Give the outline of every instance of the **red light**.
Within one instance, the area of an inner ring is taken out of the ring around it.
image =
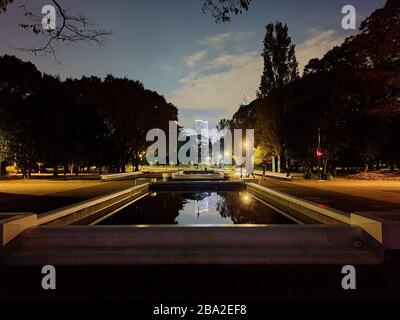
[[[324,154],[321,150],[317,150],[316,153],[316,157],[320,158],[324,156]]]

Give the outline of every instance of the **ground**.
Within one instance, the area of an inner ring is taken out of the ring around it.
[[[399,254],[387,257],[391,263],[380,266],[357,266],[357,290],[349,292],[341,288],[342,275],[340,266],[181,266],[109,267],[77,268],[57,268],[57,292],[44,292],[40,286],[42,276],[40,268],[0,268],[0,299],[68,299],[89,299],[102,298],[143,300],[176,301],[188,300],[193,302],[202,301],[241,301],[273,299],[398,299],[400,293]],[[269,179],[261,183],[269,187],[348,212],[363,210],[400,210],[400,183],[387,181],[359,181],[340,179],[325,182],[311,181],[284,181]],[[133,181],[112,182],[86,181],[64,181],[46,180],[16,181],[0,181],[0,207],[2,212],[13,211],[34,211],[40,213],[89,198],[123,189],[133,185]]]
[[[347,212],[366,211],[395,211],[400,210],[400,181],[376,181],[354,180],[340,178],[330,181],[316,181],[306,180],[286,181],[271,179],[261,182],[265,186],[311,201]],[[6,180],[0,181],[0,202],[1,212],[30,212],[41,213],[98,196],[121,190],[133,186],[135,181],[102,182],[93,180],[70,180],[35,179],[31,180]]]
[[[273,179],[268,179],[262,182],[263,185],[304,199],[347,212],[366,211],[396,211],[400,210],[400,181],[366,181],[338,178],[331,181],[314,181],[310,180],[288,181],[284,181]]]
[[[105,182],[87,180],[71,181],[34,179],[32,180],[8,180],[0,181],[0,204],[1,212],[27,212],[42,213],[85,200],[124,189],[134,186],[134,181],[127,181]]]
[[[341,284],[343,277],[342,266],[295,265],[289,266],[161,266],[108,267],[57,267],[57,291],[44,291],[41,287],[42,274],[40,267],[18,267],[0,268],[0,300],[14,299],[21,300],[30,299],[41,300],[70,299],[76,300],[99,299],[147,301],[156,301],[168,305],[185,302],[190,303],[229,303],[272,300],[337,299],[400,299],[400,290],[399,260],[391,265],[373,266],[356,266],[357,274],[357,289],[347,291],[342,288]],[[255,315],[252,319],[259,319]]]

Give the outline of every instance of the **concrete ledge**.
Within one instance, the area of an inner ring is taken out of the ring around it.
[[[43,214],[38,217],[38,224],[41,225],[45,224],[60,225],[65,225],[75,223],[78,221],[93,215],[105,214],[113,210],[117,209],[117,207],[123,205],[148,191],[149,183],[144,184],[118,192],[88,200],[59,209],[54,210]]]
[[[90,248],[135,247],[141,248],[150,247],[166,248],[171,247],[189,248],[194,247],[225,247],[229,248],[240,247],[258,247],[265,250],[268,246],[277,247],[289,246],[294,247],[327,247],[332,246],[353,247],[355,241],[363,240],[365,235],[361,227],[345,225],[332,225],[328,226],[308,225],[249,225],[227,226],[202,226],[196,225],[190,226],[162,225],[112,226],[103,226],[77,226],[53,227],[43,226],[26,231],[21,238],[16,241],[20,247],[29,250],[40,247],[51,248],[77,248],[81,247]]]
[[[58,265],[132,265],[205,264],[268,265],[291,264],[352,264],[357,265],[382,263],[382,257],[379,252],[371,251],[365,246],[360,246],[366,235],[361,228],[347,225],[329,226],[236,226],[204,227],[192,226],[185,227],[173,226],[103,226],[85,227],[75,226],[58,228],[42,227],[27,230],[14,241],[4,256],[5,265],[43,265],[44,263]]]
[[[244,183],[250,183],[259,184],[260,180],[261,179],[253,178],[248,178],[247,177],[239,179]]]
[[[170,248],[164,251],[157,248],[144,249],[136,248],[119,248],[91,250],[83,248],[74,249],[67,252],[60,250],[34,250],[29,253],[19,253],[5,258],[5,264],[9,266],[42,266],[46,264],[61,266],[111,266],[162,265],[342,265],[377,265],[382,263],[382,258],[373,252],[347,248],[309,248],[292,248],[288,247],[276,248],[267,248],[263,250],[243,247],[230,249],[218,247],[198,248],[187,250],[179,248]]]
[[[182,171],[182,167],[181,169],[177,168],[162,167],[146,166],[142,166],[141,169],[142,172],[149,173],[172,173],[180,171]]]
[[[252,183],[247,183],[248,191],[254,194],[263,200],[265,200],[275,206],[282,210],[307,223],[339,224],[343,223],[347,224],[351,224],[350,214],[331,208],[325,207],[306,200],[302,199],[268,188]]]
[[[387,249],[392,250],[400,250],[400,212],[357,212],[351,214],[351,223],[355,225],[359,225],[363,229]]]
[[[271,172],[268,171],[265,173],[266,177],[275,178],[285,180],[292,180],[294,176],[290,175],[289,176],[285,173],[283,173]],[[263,171],[259,170],[255,170],[254,173],[256,175],[263,175]]]
[[[122,173],[118,174],[102,175],[100,176],[100,180],[106,182],[108,181],[112,181],[125,180],[133,177],[137,177],[143,175],[143,173],[141,172],[131,172],[129,173]]]
[[[216,180],[212,181],[179,181],[159,182],[151,184],[149,188],[152,191],[161,191],[182,192],[196,192],[204,190],[205,191],[243,191],[246,189],[246,185],[239,181],[219,181]]]
[[[0,247],[4,246],[24,231],[29,228],[37,226],[37,215],[32,213],[0,213]]]
[[[219,180],[223,180],[225,176],[224,177],[224,173],[212,172],[206,173],[198,171],[200,172],[198,174],[194,173],[186,174],[182,170],[181,172],[175,173],[172,174],[172,180]]]

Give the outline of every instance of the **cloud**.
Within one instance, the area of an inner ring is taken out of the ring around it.
[[[182,87],[174,91],[168,96],[168,100],[180,107],[187,109],[197,110],[202,109],[212,110],[218,108],[225,110],[225,114],[221,114],[221,118],[231,116],[238,108],[240,103],[243,99],[245,93],[254,94],[258,87],[262,70],[262,59],[258,52],[248,52],[237,56],[231,55],[223,55],[207,63],[207,66],[212,66],[216,68],[221,66],[230,67],[222,72],[212,72],[208,74],[191,74],[187,77],[179,81]]]
[[[214,36],[209,36],[199,41],[203,45],[207,45],[222,46],[224,45],[226,41],[230,40],[232,38],[232,34],[230,33],[220,33],[222,34],[212,35]]]
[[[194,81],[196,80],[197,74],[196,72],[192,72],[187,76],[178,80],[178,83],[184,86],[185,87],[189,87],[193,86]]]
[[[180,107],[180,117],[184,125],[193,126],[193,121],[196,116],[210,121],[223,118],[230,118],[238,109],[246,94],[254,98],[258,89],[263,68],[263,61],[259,52],[252,51],[236,54],[224,51],[215,51],[216,56],[204,62],[206,55],[212,55],[207,52],[201,54],[198,52],[191,56],[196,58],[187,59],[192,69],[188,71],[187,75],[178,81],[180,87],[167,95],[168,100]],[[338,36],[334,30],[319,31],[315,29],[309,32],[309,38],[297,46],[296,53],[301,73],[311,58],[321,58],[324,54],[335,46],[341,44],[345,38]],[[222,34],[208,37],[203,40],[204,44],[216,44],[220,45],[239,36],[230,34]],[[203,61],[201,65],[197,63]]]
[[[208,121],[210,129],[214,128],[218,123],[225,111],[224,109],[216,108],[211,110],[209,109],[192,109],[178,108],[179,115],[180,125],[183,125],[187,128],[194,128],[195,120],[200,119],[204,121]]]
[[[337,35],[335,30],[331,30],[321,31],[317,29],[313,29],[308,32],[310,37],[305,41],[296,47],[296,56],[299,63],[299,69],[302,74],[304,68],[312,58],[321,58],[331,49],[335,46],[340,45],[344,41],[344,37]]]
[[[247,52],[247,53],[240,55],[225,54],[218,57],[212,60],[207,63],[205,68],[208,69],[216,69],[226,67],[234,68],[237,67],[241,67],[245,64],[246,64],[250,63],[252,58],[258,53],[254,52]]]
[[[229,42],[241,42],[249,39],[256,33],[253,31],[247,31],[249,32],[222,33],[210,36],[204,38],[199,40],[199,43],[205,46],[220,48],[221,48],[226,44]]]
[[[190,68],[193,68],[207,56],[207,52],[206,50],[202,50],[184,58],[185,65]]]

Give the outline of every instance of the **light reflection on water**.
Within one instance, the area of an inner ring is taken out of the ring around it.
[[[246,224],[291,224],[293,222],[279,213],[261,203],[245,192],[227,192],[223,193],[209,192],[201,192],[197,193],[159,193],[148,196],[138,201],[100,223],[104,225],[148,225],[167,224],[190,225],[214,224],[219,225]]]

